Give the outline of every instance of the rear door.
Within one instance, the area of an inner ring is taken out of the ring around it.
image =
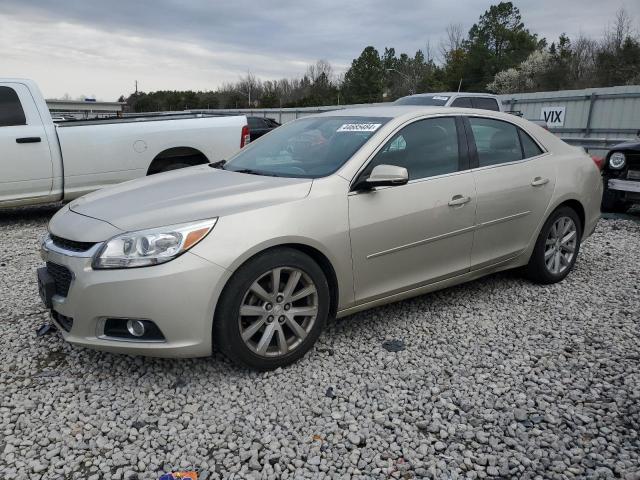
[[[372,191],[354,191],[349,194],[349,213],[356,300],[362,303],[463,273],[469,270],[475,216],[476,198],[472,173],[467,168],[467,147],[464,138],[462,122],[453,117],[440,117],[417,120],[401,129],[387,142],[357,178],[367,177],[376,165],[385,164],[405,167],[409,174],[409,182],[404,185],[378,188]]]
[[[37,110],[35,102],[27,86],[20,83],[0,83],[0,202],[14,200],[42,197],[49,195],[52,188],[53,165],[50,150],[42,120]]]
[[[552,155],[547,153],[520,127],[505,121],[469,115],[466,124],[472,152],[473,174],[477,191],[477,214],[470,268],[476,269],[510,259],[523,252],[529,245],[543,220],[554,190],[556,179],[556,170]]]

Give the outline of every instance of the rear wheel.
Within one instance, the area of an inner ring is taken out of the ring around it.
[[[549,284],[559,282],[565,278],[573,268],[579,251],[582,234],[582,227],[579,217],[571,207],[561,207],[552,213],[543,226],[526,269],[527,276],[536,283]]]
[[[217,307],[214,322],[213,340],[220,350],[234,362],[259,370],[267,370],[285,366],[292,363],[301,357],[313,346],[325,325],[329,310],[330,295],[327,281],[322,270],[311,258],[295,249],[277,248],[266,252],[252,259],[238,269],[225,288]]]

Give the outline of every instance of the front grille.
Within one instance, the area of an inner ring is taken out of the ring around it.
[[[62,249],[74,252],[84,252],[88,250],[95,245],[95,242],[82,242],[66,239],[53,235],[51,235],[51,239],[54,245]]]
[[[627,179],[632,180],[640,180],[640,170],[629,170],[627,173]]]
[[[65,267],[51,262],[46,263],[48,273],[54,278],[55,286],[55,292],[59,295],[65,297],[68,295],[69,290],[72,279],[72,275],[69,269]]]
[[[625,152],[625,156],[626,162],[628,167],[635,170],[636,169],[640,168],[640,153],[636,153],[632,152],[631,153]]]
[[[71,329],[73,325],[73,318],[71,317],[66,316],[59,313],[54,310],[53,309],[51,313],[53,318],[65,331],[70,332]]]

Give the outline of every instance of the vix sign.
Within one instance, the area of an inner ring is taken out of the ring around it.
[[[560,127],[564,126],[565,116],[565,106],[549,106],[541,108],[541,120],[543,120],[547,123],[548,127]]]

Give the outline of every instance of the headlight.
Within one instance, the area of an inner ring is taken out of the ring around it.
[[[93,269],[111,269],[141,267],[155,265],[167,262],[187,251],[204,238],[212,229],[217,222],[217,218],[209,220],[125,233],[108,240],[96,254],[92,263]]]
[[[625,156],[623,153],[619,152],[615,152],[610,156],[609,161],[609,166],[614,169],[620,169],[624,167],[626,162]]]

